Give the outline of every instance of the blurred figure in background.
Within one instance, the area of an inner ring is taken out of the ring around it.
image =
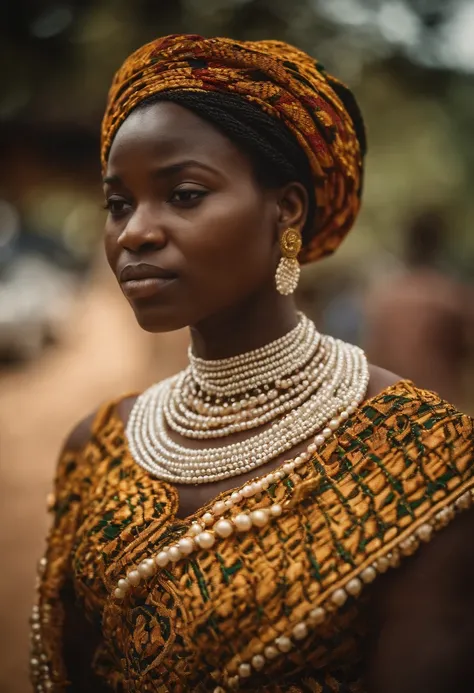
[[[443,397],[458,404],[464,403],[468,395],[465,390],[469,348],[468,332],[473,319],[472,298],[468,298],[469,288],[452,278],[443,267],[443,255],[447,230],[445,218],[439,211],[429,210],[414,217],[408,226],[405,241],[405,255],[406,269],[381,284],[375,282],[367,297],[366,349],[371,359],[428,389],[436,391]]]

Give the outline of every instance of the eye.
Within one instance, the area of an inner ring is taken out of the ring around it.
[[[112,217],[120,217],[124,215],[129,212],[131,208],[131,204],[122,198],[116,197],[111,197],[106,200],[104,207],[108,210]]]
[[[190,207],[195,205],[205,197],[209,192],[200,188],[189,188],[179,188],[174,190],[169,200],[171,204],[182,207]]]

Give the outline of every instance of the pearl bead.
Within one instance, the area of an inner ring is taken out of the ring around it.
[[[253,666],[255,670],[260,671],[265,665],[265,658],[261,655],[257,654],[259,655],[255,655],[252,659],[252,666]]]
[[[345,591],[342,589],[338,589],[332,594],[331,599],[335,605],[339,606],[343,606],[347,599],[347,595]]]
[[[281,505],[279,504],[273,504],[270,509],[270,512],[273,517],[278,517],[282,514],[283,510]]]
[[[333,419],[329,422],[328,426],[333,432],[336,431],[340,423],[338,419]]]
[[[264,510],[256,510],[250,513],[250,517],[253,525],[260,528],[268,524],[269,519],[269,515],[268,511]]]
[[[356,578],[355,578],[351,580],[350,580],[345,587],[347,593],[353,596],[356,596],[361,592],[362,588],[362,584],[360,580]]]
[[[129,583],[133,586],[137,586],[140,584],[141,580],[141,576],[138,570],[133,570],[128,573],[127,578]]]
[[[325,613],[324,609],[320,607],[317,607],[310,611],[310,618],[314,626],[315,625],[320,625],[325,619],[326,614]]]
[[[203,526],[196,522],[193,522],[190,529],[190,533],[195,536],[196,536],[202,532],[203,530]]]
[[[317,435],[314,440],[315,440],[315,446],[319,447],[323,445],[324,444],[326,439],[324,436],[325,435]]]
[[[390,566],[389,560],[385,557],[382,557],[377,560],[377,570],[381,573],[383,573],[387,571]]]
[[[214,523],[214,518],[212,514],[208,512],[207,512],[203,515],[202,519],[205,525],[208,526]]]
[[[253,487],[251,485],[247,485],[246,487],[245,485],[241,492],[243,497],[248,498],[253,496],[255,492]]]
[[[122,600],[125,596],[125,592],[123,589],[117,588],[114,591],[114,595],[116,599]]]
[[[123,578],[119,579],[117,584],[119,589],[126,591],[130,586],[128,580]]]
[[[235,503],[237,503],[241,501],[242,500],[242,496],[241,493],[237,492],[233,492],[231,495],[231,500]]]
[[[214,526],[215,533],[220,537],[225,538],[229,536],[233,533],[233,526],[231,522],[227,520],[223,519],[217,522]]]
[[[252,526],[252,521],[248,515],[242,513],[236,516],[233,520],[236,527],[237,531],[242,532],[250,530]]]
[[[215,542],[215,538],[213,534],[209,532],[205,531],[196,537],[196,541],[202,549],[209,549],[213,546]]]
[[[267,646],[264,650],[264,654],[266,658],[270,660],[275,658],[278,657],[279,653],[277,649],[273,646]]]
[[[170,558],[168,552],[166,551],[162,551],[158,553],[158,554],[155,558],[155,562],[157,566],[162,568],[166,566],[169,562]]]
[[[285,636],[281,636],[275,640],[275,643],[278,648],[281,652],[285,653],[289,652],[292,648],[292,643],[290,639]]]
[[[326,440],[328,438],[332,435],[333,432],[331,428],[326,427],[326,428],[323,429],[322,434]]]
[[[138,565],[137,569],[141,577],[146,578],[146,577],[150,577],[153,573],[154,572],[152,568],[147,562],[144,561]]]
[[[293,628],[293,637],[297,640],[301,640],[305,638],[308,634],[308,630],[306,624],[302,622],[298,624]]]
[[[245,678],[246,678],[251,676],[251,667],[250,665],[246,663],[242,663],[239,667],[238,672],[240,677]]]
[[[178,561],[182,558],[182,554],[177,546],[173,546],[168,549],[168,555],[170,560],[174,563]]]
[[[182,537],[178,542],[178,548],[181,553],[185,555],[191,554],[195,548],[194,540],[188,537]]]
[[[433,530],[432,526],[428,524],[424,524],[419,527],[417,531],[417,535],[421,540],[425,542],[429,541],[432,535],[433,531]]]
[[[213,509],[213,513],[216,515],[220,515],[224,513],[226,509],[225,503],[223,501],[219,501],[214,504]]]
[[[368,584],[374,581],[375,579],[377,574],[374,568],[370,566],[365,569],[361,572],[361,577],[364,583]]]

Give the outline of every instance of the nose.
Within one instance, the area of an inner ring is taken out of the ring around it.
[[[146,250],[156,250],[161,249],[167,244],[167,236],[157,219],[157,215],[144,207],[138,207],[127,223],[117,239],[118,244],[128,251],[135,252]]]

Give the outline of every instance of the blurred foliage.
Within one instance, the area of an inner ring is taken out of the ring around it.
[[[469,65],[469,45],[461,55],[462,41],[455,36],[463,17],[474,17],[474,4],[468,0],[250,0],[34,0],[4,0],[0,7],[0,60],[9,68],[3,71],[4,85],[0,99],[0,126],[9,142],[12,125],[22,141],[25,132],[46,132],[54,152],[49,162],[58,160],[62,146],[56,135],[65,128],[76,132],[75,147],[63,149],[76,162],[87,150],[96,158],[98,131],[108,85],[113,73],[125,56],[144,42],[168,33],[185,32],[241,38],[279,38],[292,42],[318,57],[328,68],[353,86],[366,118],[369,137],[369,150],[365,202],[356,243],[348,243],[345,260],[363,249],[398,251],[400,232],[408,216],[423,207],[441,207],[450,220],[452,232],[450,250],[451,260],[460,270],[472,268],[474,201],[470,193],[474,180],[474,139],[471,134],[474,111],[474,65]],[[50,190],[58,186],[58,179],[52,176]]]

